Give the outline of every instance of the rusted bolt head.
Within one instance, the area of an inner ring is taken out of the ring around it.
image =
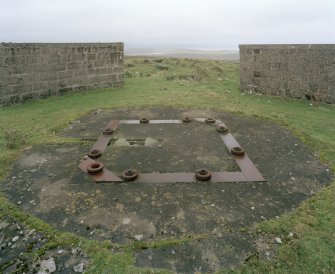
[[[88,156],[94,159],[99,157],[103,154],[102,153],[99,149],[93,149],[89,151]]]
[[[189,117],[184,117],[182,120],[183,123],[187,123],[191,122],[191,118]]]
[[[227,127],[224,125],[221,125],[217,126],[217,132],[219,133],[223,133],[224,134],[228,133],[228,127]]]
[[[141,118],[140,121],[140,123],[147,124],[145,123],[149,123],[149,119],[145,118]]]
[[[110,128],[105,128],[103,132],[103,134],[110,135],[114,132],[114,130]]]
[[[211,172],[209,170],[205,169],[199,169],[195,171],[195,175],[196,179],[197,179],[201,181],[206,181],[210,179],[211,177]]]
[[[104,167],[104,165],[102,163],[98,162],[94,161],[96,162],[90,163],[87,167],[87,172],[90,173],[98,173],[102,171]]]
[[[231,150],[231,154],[237,156],[243,156],[245,153],[244,149],[240,147],[232,147]]]
[[[121,175],[122,178],[126,181],[134,181],[137,177],[138,176],[137,172],[131,169],[130,169],[123,171]]]
[[[205,121],[207,123],[215,123],[216,120],[213,118],[206,118]]]

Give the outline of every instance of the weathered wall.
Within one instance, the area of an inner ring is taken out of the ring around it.
[[[11,104],[22,101],[29,98],[36,98],[78,90],[108,87],[116,87],[123,86],[123,43],[87,43],[83,44],[75,43],[46,43],[2,43],[0,46],[0,104]]]
[[[240,45],[240,79],[242,91],[252,91],[264,94],[273,95],[278,95],[317,101],[328,103],[335,103],[335,45]]]

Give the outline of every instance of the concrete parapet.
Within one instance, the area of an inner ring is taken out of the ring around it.
[[[107,87],[118,87],[123,86],[124,76],[123,66],[124,50],[123,43],[0,43],[0,105],[8,105],[28,99],[60,94],[71,91]]]
[[[335,45],[331,44],[322,44],[304,45],[300,44],[298,45],[240,45],[240,82],[242,91],[251,91],[263,94],[285,96],[293,98],[304,99],[333,104],[335,103]]]

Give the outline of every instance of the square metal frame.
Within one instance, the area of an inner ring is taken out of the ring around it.
[[[216,183],[221,182],[260,182],[265,180],[261,173],[258,170],[246,153],[240,156],[231,154],[241,171],[233,172],[221,171],[223,172],[211,172],[211,178],[205,181]],[[91,147],[90,151],[98,151],[100,155],[104,152],[111,140],[114,131],[122,124],[140,125],[141,124],[181,124],[187,122],[184,120],[149,120],[144,118],[140,120],[111,120],[100,135],[95,144]],[[78,167],[96,182],[121,182],[125,180],[118,176],[91,157],[87,156],[84,160],[82,160]],[[196,178],[195,173],[189,172],[179,173],[141,173],[137,174],[136,182],[147,183],[190,183],[200,181]],[[232,148],[241,147],[230,132],[220,133],[218,132],[227,149],[231,152]],[[211,126],[222,127],[227,128],[223,122],[219,120],[211,120],[204,118],[192,118],[190,122],[194,121],[195,122],[205,123]],[[88,172],[88,167],[98,163],[102,166],[102,170],[98,172]]]

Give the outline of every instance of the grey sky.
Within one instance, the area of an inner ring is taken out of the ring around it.
[[[175,47],[188,47],[208,49],[222,49],[237,48],[239,43],[335,43],[335,0],[320,0],[316,1],[304,0],[150,0],[17,0],[0,0],[0,41],[10,42],[106,42],[123,41],[129,47],[158,47],[162,46]]]

